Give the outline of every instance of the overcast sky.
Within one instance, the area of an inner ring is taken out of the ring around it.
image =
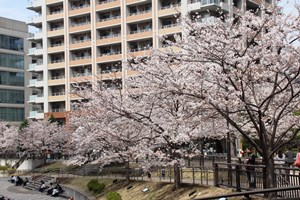
[[[26,5],[28,4],[28,0],[0,0],[0,16],[17,20],[24,21],[26,22],[30,16],[32,16],[36,15],[35,13],[31,11],[26,9]],[[280,5],[283,6],[285,14],[286,13],[293,12],[293,7],[292,5],[296,3],[294,2],[300,3],[300,0],[281,0],[281,1]]]

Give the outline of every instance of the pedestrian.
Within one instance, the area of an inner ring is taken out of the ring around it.
[[[294,163],[294,167],[295,166],[299,168],[300,168],[300,149],[299,147],[298,152],[296,156],[296,159]]]
[[[289,146],[288,150],[285,154],[286,158],[286,166],[290,168],[292,168],[294,163],[294,153],[291,146]],[[286,173],[289,177],[290,173],[290,169],[287,169],[286,172]],[[293,170],[293,175],[295,175],[295,170]]]
[[[151,171],[149,169],[147,172],[148,179],[151,180]]]
[[[162,180],[163,179],[165,179],[165,168],[162,168],[161,173]]]
[[[38,190],[40,192],[44,192],[45,188],[46,190],[46,186],[44,182],[45,181],[41,181],[41,183]]]
[[[246,166],[247,173],[247,177],[249,182],[249,187],[251,188],[255,188],[256,183],[255,182],[255,167],[252,165],[255,165],[255,156],[256,155],[248,153],[250,154],[250,155],[247,161],[246,160],[246,164],[250,165],[252,166]]]

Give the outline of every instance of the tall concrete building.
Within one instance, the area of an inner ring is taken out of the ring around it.
[[[126,70],[125,64],[128,58],[136,56],[146,56],[151,48],[164,48],[167,44],[160,40],[159,36],[165,35],[172,39],[174,34],[182,34],[181,26],[177,24],[176,17],[180,13],[189,17],[196,22],[207,21],[212,21],[221,14],[228,16],[233,16],[240,11],[251,9],[255,10],[263,3],[270,7],[272,0],[178,0],[31,0],[26,8],[36,12],[37,15],[30,20],[29,25],[35,26],[39,31],[29,39],[36,44],[28,51],[34,62],[29,66],[29,70],[33,75],[28,85],[34,89],[29,101],[32,105],[29,118],[40,119],[51,115],[64,121],[72,107],[72,101],[76,101],[76,97],[70,93],[73,83],[80,83],[84,84],[97,78],[107,83],[109,87],[120,87],[124,82],[124,77],[130,75]],[[194,16],[201,15],[200,19]]]
[[[27,118],[29,113],[29,104],[27,103],[27,99],[29,95],[29,90],[27,86],[29,75],[27,71],[28,64],[30,59],[27,55],[29,46],[27,41],[28,33],[28,27],[25,22],[18,21],[1,17],[0,18],[0,120],[18,122],[20,122]]]

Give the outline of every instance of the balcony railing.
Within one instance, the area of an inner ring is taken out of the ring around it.
[[[78,60],[87,59],[91,58],[91,55],[89,55],[87,56],[73,57],[73,60]]]
[[[63,108],[59,108],[61,109],[52,109],[51,112],[64,112],[66,110]]]
[[[168,28],[180,26],[179,25],[178,23],[171,23],[173,24],[164,25],[163,24],[162,29]]]
[[[91,41],[91,38],[87,39],[81,40],[72,40],[72,44],[76,44],[80,43],[89,42]]]
[[[117,55],[123,53],[120,51],[114,51],[116,52],[102,53],[101,52],[100,56],[104,56]]]
[[[99,70],[100,74],[113,73],[122,71],[122,69],[121,68],[118,68],[114,69],[109,69]]]
[[[64,27],[62,26],[60,27],[58,27],[50,28],[50,31],[54,31],[64,29]]]
[[[56,44],[51,44],[50,47],[56,47],[63,46],[65,44],[63,43],[54,43]]]
[[[105,0],[107,1],[102,1],[98,3],[100,4],[104,4],[116,1],[118,0]]]
[[[104,21],[108,21],[121,18],[120,14],[119,16],[113,16],[106,18],[101,19],[98,21],[102,22]]]
[[[64,79],[66,77],[64,76],[52,76],[51,79],[52,80]]]
[[[51,63],[59,63],[64,62],[64,59],[61,59],[57,60],[51,60]]]
[[[142,14],[151,12],[151,7],[149,10],[139,11],[132,13],[130,13],[130,16]]]
[[[51,96],[58,96],[65,95],[65,92],[61,91],[63,92],[55,92],[51,93]]]
[[[89,76],[93,74],[90,72],[86,72],[88,73],[75,73],[74,72],[73,77],[76,77]]]
[[[87,25],[91,23],[92,22],[88,21],[86,22],[78,23],[74,23],[74,21],[71,25],[71,27],[82,26]]]
[[[139,33],[152,31],[152,28],[145,28],[147,29],[142,29],[134,31],[130,31],[130,34],[134,34]]]
[[[142,47],[134,49],[130,49],[130,53],[131,52],[143,51],[148,50],[152,48],[152,46],[144,46],[146,47]]]
[[[180,7],[182,5],[179,3],[177,4],[171,4],[166,6],[162,6],[161,9],[162,10],[168,9],[176,7]]]
[[[105,39],[110,38],[119,37],[122,35],[119,33],[117,34],[112,34],[104,36],[100,36],[99,39]]]
[[[83,9],[82,8],[90,7],[90,4],[83,4],[85,5],[77,6],[73,6],[72,5],[71,10]]]
[[[63,8],[62,10],[54,11],[50,11],[50,15],[52,15],[56,14],[63,13]]]
[[[199,2],[203,5],[216,4],[220,4],[220,0],[191,0],[191,3],[198,3]]]

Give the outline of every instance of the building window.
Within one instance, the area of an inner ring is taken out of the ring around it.
[[[0,89],[0,103],[5,103],[20,104],[24,104],[24,91],[22,90],[14,90],[4,89]]]
[[[17,51],[23,51],[24,49],[23,40],[22,38],[12,37],[13,36],[0,35],[0,48],[5,49]]]
[[[24,69],[24,56],[9,54],[0,53],[0,67],[15,68],[20,69]]]
[[[7,121],[23,121],[24,119],[24,108],[12,108],[0,107],[0,120]]]
[[[0,85],[4,85],[19,86],[24,86],[24,73],[22,72],[10,72],[0,71]]]

